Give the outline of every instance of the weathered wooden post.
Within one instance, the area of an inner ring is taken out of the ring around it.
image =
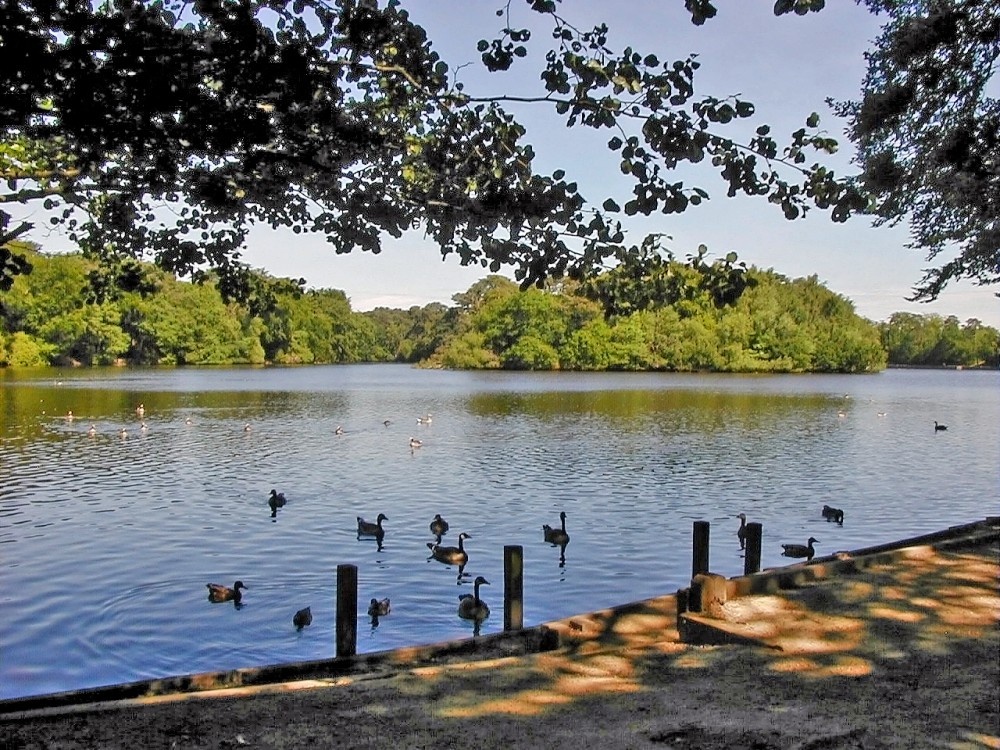
[[[692,578],[699,574],[709,572],[709,547],[710,523],[706,521],[695,521],[693,525],[693,544],[692,567]]]
[[[504,550],[504,631],[519,630],[523,628],[523,547],[519,545],[505,545]]]
[[[751,575],[759,572],[760,568],[762,539],[762,525],[757,522],[747,523],[745,537],[745,558],[744,575]]]
[[[357,621],[358,581],[357,566],[350,564],[342,564],[337,566],[336,621],[336,654],[337,658],[356,655],[357,637]]]

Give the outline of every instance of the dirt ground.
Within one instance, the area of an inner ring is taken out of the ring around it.
[[[701,748],[705,750],[740,748],[1000,748],[1000,548],[995,542],[970,551],[945,553],[925,548],[851,575],[838,575],[771,596],[757,596],[741,621],[742,599],[734,600],[730,619],[752,632],[761,645],[690,646],[678,641],[673,596],[654,600],[627,611],[604,611],[552,624],[563,635],[561,648],[543,653],[400,667],[372,674],[308,680],[278,685],[131,701],[46,716],[0,715],[0,748],[288,748],[311,747],[378,748]]]

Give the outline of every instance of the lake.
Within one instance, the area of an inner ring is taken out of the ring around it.
[[[481,632],[498,632],[503,626],[503,546],[524,547],[525,625],[669,593],[689,584],[693,521],[711,522],[711,571],[730,576],[743,573],[737,513],[763,524],[763,567],[784,565],[780,543],[817,537],[817,555],[894,540],[997,514],[1000,479],[1000,373],[993,371],[892,370],[872,375],[743,376],[686,374],[449,372],[389,364],[298,368],[0,371],[0,697],[7,698],[172,675],[333,657],[336,566],[345,562],[359,566],[358,650],[364,652],[470,636],[474,625],[456,617],[458,597],[478,574],[492,582],[481,590],[492,611]],[[446,545],[466,531],[469,562],[464,572],[428,558],[429,523],[437,512],[450,522]],[[246,583],[242,608],[208,602],[205,583]],[[384,543],[357,538],[356,516],[372,520],[386,514]],[[565,550],[543,542],[542,524],[558,525],[563,510],[571,540]],[[364,613],[370,598],[391,598],[392,612],[373,627]],[[300,632],[292,626],[292,613],[309,604],[314,623]],[[289,498],[273,519],[266,500],[273,487]],[[843,526],[821,518],[824,503],[845,509]]]

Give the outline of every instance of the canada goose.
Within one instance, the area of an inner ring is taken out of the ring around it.
[[[409,442],[409,448],[414,449],[422,447],[422,441],[413,437],[410,437]]]
[[[935,431],[944,431],[948,429],[947,425],[940,424],[936,421],[934,422],[935,428],[934,426]]]
[[[250,432],[252,431],[252,427],[250,423],[246,423],[243,428],[244,433],[245,432]]]
[[[123,427],[119,429],[119,434],[122,439],[127,438],[128,434],[127,428]]]
[[[458,616],[464,619],[477,621],[481,621],[489,617],[490,611],[488,606],[480,597],[479,593],[481,584],[490,584],[483,576],[477,576],[474,582],[474,594],[463,594],[459,596]]]
[[[210,583],[206,584],[208,591],[208,599],[210,602],[217,603],[229,601],[240,604],[242,596],[241,589],[248,589],[241,580],[236,580],[232,588],[219,584]]]
[[[808,560],[812,559],[815,553],[813,545],[820,540],[810,537],[807,545],[795,544],[782,544],[783,552],[782,554],[787,557],[791,557],[800,558],[804,557]]]
[[[392,423],[391,420],[387,419],[383,421],[383,425],[386,427],[387,427]]]
[[[335,430],[335,434],[338,435],[342,435],[344,432],[344,428],[340,425],[338,425]]]
[[[69,410],[66,415],[65,420],[71,422],[74,420],[74,415],[72,411],[73,410]]]
[[[287,501],[285,496],[283,493],[279,493],[273,488],[267,501],[272,513],[272,517],[276,517],[277,510],[285,505]]]
[[[358,536],[373,536],[380,537],[384,535],[384,530],[382,527],[382,520],[389,520],[386,515],[380,513],[375,523],[368,522],[358,515],[357,520],[357,524],[358,528],[357,532]]]
[[[844,514],[843,510],[826,505],[824,505],[821,512],[823,517],[828,520],[834,520],[841,524],[843,523],[844,518]]]
[[[436,514],[430,525],[431,532],[440,539],[449,529],[449,524],[440,514]]]
[[[311,607],[308,606],[299,610],[293,615],[293,619],[292,621],[297,630],[300,630],[308,626],[312,623],[312,619]]]
[[[566,512],[560,512],[561,528],[553,528],[548,525],[543,525],[544,540],[552,544],[559,545],[566,545],[569,541],[569,535],[566,530]]]
[[[448,564],[465,565],[468,560],[468,555],[464,548],[464,540],[472,537],[463,531],[458,537],[458,546],[442,546],[428,541],[427,546],[430,550],[432,557],[437,560]]]
[[[145,411],[143,403],[140,403],[135,409],[136,415],[141,418],[144,416]]]
[[[368,610],[368,615],[372,617],[378,617],[388,615],[390,612],[390,599],[386,598],[379,600],[375,598],[371,598]]]
[[[736,533],[739,540],[741,549],[745,549],[746,532],[747,534],[746,525],[746,516],[743,512],[737,515],[741,522],[739,527]]]
[[[148,430],[148,426],[143,420],[140,425],[140,430],[144,432]]]
[[[88,435],[92,437],[97,435],[97,431],[95,424],[91,424],[87,432]]]
[[[193,419],[189,417],[185,419],[185,424],[191,426],[189,425],[193,425]]]
[[[429,412],[425,416],[421,417],[417,417],[417,424],[424,425],[428,425],[432,423],[432,416]]]

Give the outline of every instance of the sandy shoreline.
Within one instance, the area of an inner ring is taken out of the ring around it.
[[[0,748],[52,748],[395,747],[700,748],[1000,748],[1000,544],[994,539],[960,548],[917,547],[882,556],[852,572],[811,581],[788,590],[732,601],[730,620],[753,634],[759,645],[694,646],[679,641],[674,597],[657,598],[636,606],[593,613],[549,624],[561,637],[558,649],[512,656],[510,650],[402,663],[362,673],[306,677],[250,687],[104,703],[48,715],[0,713]]]

